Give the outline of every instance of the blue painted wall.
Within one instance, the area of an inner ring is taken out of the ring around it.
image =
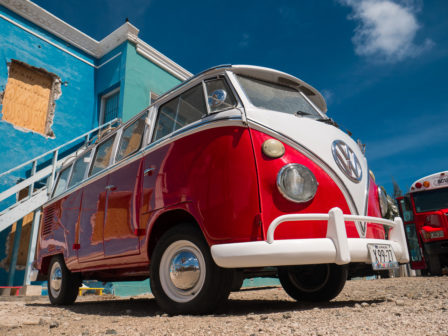
[[[69,44],[4,7],[0,5],[0,92],[4,91],[8,80],[8,65],[13,59],[37,68],[41,68],[58,76],[64,84],[61,87],[62,94],[56,103],[52,129],[56,138],[46,138],[39,134],[16,129],[14,126],[4,121],[0,121],[0,133],[2,137],[0,144],[0,174],[14,167],[65,143],[97,126],[99,122],[101,96],[116,88],[120,87],[119,110],[119,117],[126,121],[149,105],[150,91],[161,94],[180,83],[180,80],[137,53],[135,44],[126,41],[100,58],[96,58]],[[16,173],[11,179],[0,178],[0,192],[15,184],[19,178],[25,177],[25,170]],[[6,242],[10,229],[0,232],[0,261],[6,258]],[[0,286],[7,284],[8,274],[4,266],[0,265]],[[15,285],[22,285],[24,272],[16,270]],[[0,204],[0,211],[16,200],[14,196]],[[0,104],[0,119],[2,108]]]
[[[96,62],[98,67],[95,73],[95,98],[96,103],[95,108],[96,113],[95,114],[94,126],[98,125],[101,103],[101,96],[102,96],[117,88],[121,88],[125,79],[126,59],[126,55],[127,41],[105,55]],[[119,117],[121,118],[123,111],[123,91],[120,89],[119,108]]]
[[[8,75],[7,64],[13,59],[23,62],[31,66],[44,69],[60,77],[62,82],[66,82],[67,86],[61,85],[62,95],[56,102],[55,114],[52,128],[56,139],[47,139],[41,135],[30,132],[26,133],[15,129],[13,125],[0,121],[0,132],[2,136],[2,142],[0,148],[3,157],[7,157],[7,160],[0,160],[0,172],[4,171],[62,144],[78,135],[91,129],[95,104],[94,85],[94,76],[95,68],[87,64],[67,53],[57,48],[0,17],[0,88],[2,92],[6,86]],[[93,64],[95,59],[66,44],[6,9],[0,6],[0,13],[4,16],[48,39]]]
[[[149,91],[161,94],[180,83],[181,81],[137,53],[135,45],[129,42],[125,42],[99,59],[95,59],[31,23],[0,5],[0,14],[47,39],[97,67],[93,67],[0,17],[0,91],[4,90],[7,82],[8,74],[7,64],[14,59],[35,67],[40,68],[59,76],[66,85],[61,85],[62,95],[56,102],[56,106],[52,129],[55,135],[55,139],[47,139],[39,134],[20,131],[4,121],[0,121],[0,131],[2,135],[1,152],[9,160],[0,160],[0,173],[54,148],[98,125],[98,117],[102,95],[120,86],[120,102],[119,115],[125,121],[149,105]]]
[[[92,64],[95,60],[77,49],[70,46],[12,12],[0,6],[0,25],[0,90],[4,91],[8,77],[8,64],[14,59],[34,67],[41,68],[60,77],[62,82],[67,82],[67,86],[61,85],[62,94],[60,99],[56,100],[56,106],[52,129],[55,135],[54,139],[46,138],[40,134],[18,130],[13,125],[0,120],[0,132],[2,139],[0,150],[2,157],[0,161],[0,172],[3,172],[30,159],[62,144],[82,133],[88,131],[92,126],[95,100],[94,89],[94,67],[78,59],[8,21],[4,17],[28,29]],[[7,229],[0,233],[0,261],[6,257],[6,239],[11,229]],[[0,191],[4,189],[17,181],[10,179],[1,179]],[[5,268],[0,268],[0,285],[4,285],[7,280],[7,274]],[[15,283],[21,283],[25,272],[16,270]],[[14,178],[24,177],[24,171],[16,173]],[[4,202],[3,206],[10,202]]]

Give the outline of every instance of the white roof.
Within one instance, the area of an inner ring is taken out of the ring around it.
[[[443,171],[437,173],[426,176],[415,181],[411,186],[410,192],[417,192],[427,190],[437,189],[441,188],[448,187],[448,171]],[[421,184],[420,188],[417,188],[417,184]],[[427,182],[426,185],[428,186],[425,186],[425,182]]]

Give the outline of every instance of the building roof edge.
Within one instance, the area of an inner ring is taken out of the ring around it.
[[[192,76],[191,73],[155,49],[138,37],[139,29],[134,26],[130,23],[126,22],[100,41],[98,41],[72,26],[29,0],[0,0],[0,4],[43,29],[83,51],[89,55],[99,59],[100,58],[126,41],[135,43],[138,53],[170,73],[179,79],[184,80]]]
[[[161,53],[139,38],[138,38],[136,42],[136,51],[142,56],[148,59],[163,69],[167,71],[179,79],[183,81],[193,76],[193,74],[179,65],[163,54]]]

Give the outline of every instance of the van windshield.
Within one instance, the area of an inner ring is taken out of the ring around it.
[[[322,118],[322,116],[305,98],[301,93],[294,88],[260,80],[237,75],[238,80],[246,95],[252,104],[257,107],[275,111],[298,115],[308,117],[315,119]]]

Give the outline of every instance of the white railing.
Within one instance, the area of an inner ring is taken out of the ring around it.
[[[64,160],[70,157],[76,156],[79,149],[72,153],[66,154],[62,156],[63,150],[70,150],[70,145],[73,145],[79,142],[80,148],[84,148],[97,139],[100,138],[103,133],[109,129],[120,124],[120,119],[115,119],[87,132],[55,148],[26,162],[15,167],[5,172],[0,174],[0,179],[5,179],[14,180],[18,178],[12,175],[30,167],[30,176],[22,181],[14,185],[0,194],[0,202],[28,187],[28,198],[32,197],[37,190],[34,189],[35,183],[47,179],[45,184],[40,189],[46,187],[48,193],[50,193],[54,184],[54,181],[57,170],[61,165]],[[38,162],[43,160],[50,161],[52,163],[38,170]]]
[[[23,222],[23,218],[29,213],[33,213],[33,218],[28,252],[24,285],[29,285],[31,280],[30,276],[35,253],[41,209],[42,205],[48,201],[52,191],[57,171],[65,161],[71,157],[76,157],[76,155],[90,144],[99,139],[109,130],[121,123],[120,119],[115,119],[87,132],[49,151],[11,169],[5,172],[0,174],[0,181],[2,185],[10,186],[8,189],[0,193],[0,204],[4,204],[0,211],[0,232],[17,222],[16,235],[18,239],[15,239],[11,261],[8,285],[12,285],[14,281],[14,275],[16,267],[18,248],[18,242],[20,238],[20,233]],[[19,195],[22,197],[16,197],[15,203],[7,207],[8,202],[8,198],[18,193],[28,188],[27,195]],[[20,176],[25,174],[28,168],[31,176],[17,183],[16,183]],[[37,182],[42,182],[36,185]]]

